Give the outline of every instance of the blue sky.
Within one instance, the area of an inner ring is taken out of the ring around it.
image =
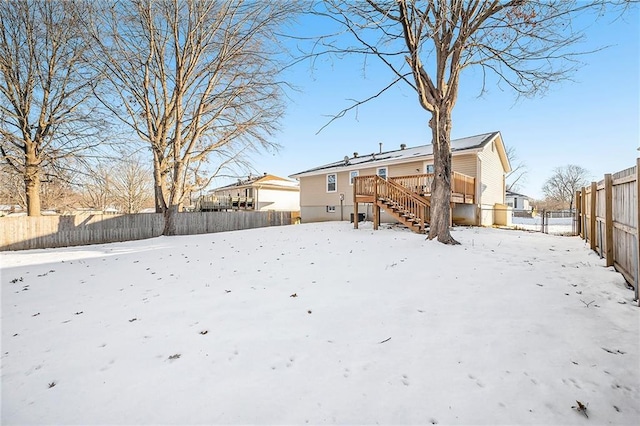
[[[478,75],[472,71],[463,74],[458,101],[454,110],[452,139],[499,130],[506,145],[515,147],[519,158],[527,164],[528,174],[519,191],[533,197],[542,198],[542,185],[556,167],[574,163],[588,169],[594,180],[601,180],[604,174],[618,171],[635,165],[640,139],[640,92],[639,81],[640,33],[638,7],[620,19],[612,15],[602,17],[586,30],[586,41],[577,48],[583,51],[609,47],[583,57],[584,66],[573,75],[573,81],[566,81],[553,86],[544,96],[531,99],[517,99],[513,92],[492,87],[482,97],[478,97]],[[376,152],[381,141],[385,150],[397,149],[401,143],[414,146],[430,143],[429,114],[419,106],[415,93],[407,86],[399,85],[383,95],[333,123],[317,135],[318,130],[329,121],[329,116],[350,105],[349,99],[362,99],[374,94],[390,81],[389,70],[370,62],[365,74],[360,57],[317,61],[313,66],[308,62],[300,63],[286,77],[300,90],[291,92],[287,116],[282,122],[282,131],[275,139],[283,146],[279,152],[253,156],[256,171],[285,176],[323,164],[339,160],[355,151],[361,154]],[[303,19],[301,25],[310,24]]]

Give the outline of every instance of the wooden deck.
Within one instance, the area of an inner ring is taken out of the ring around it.
[[[451,183],[452,189],[451,202],[461,204],[475,204],[475,178],[453,171]],[[430,200],[432,183],[435,174],[417,174],[413,175],[387,178],[388,180],[396,183],[413,193]],[[354,178],[354,198],[357,202],[370,203],[374,202],[375,180],[375,176],[360,176]]]
[[[205,212],[210,211],[248,210],[254,210],[254,200],[250,197],[218,197],[210,195],[202,196],[198,199],[196,206],[196,211],[201,211]]]
[[[354,178],[353,192],[354,202],[354,217],[357,218],[358,208],[358,203],[372,203],[374,207],[374,230],[378,227],[380,219],[380,208],[384,209],[392,216],[415,232],[424,233],[430,220],[430,206],[431,190],[434,174],[417,174],[408,176],[392,177],[386,180],[378,176],[359,176]],[[453,171],[451,184],[452,188],[451,204],[473,204],[475,200],[475,178]],[[354,219],[354,227],[358,228],[358,221]]]

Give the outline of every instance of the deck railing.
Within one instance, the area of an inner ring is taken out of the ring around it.
[[[375,191],[375,181],[376,175],[370,175],[368,176],[358,176],[354,178],[354,194],[357,196],[373,196]]]
[[[451,184],[452,188],[452,194],[459,196],[462,196],[463,203],[471,203],[475,202],[475,178],[470,176],[465,175],[457,172],[452,172],[452,180]]]
[[[392,180],[387,180],[375,175],[375,181],[377,189],[376,199],[391,200],[398,205],[404,210],[406,216],[412,218],[417,221],[420,229],[424,229],[425,223],[429,221],[430,213],[430,206],[428,202],[403,186]]]
[[[453,202],[472,203],[475,201],[475,178],[458,172],[452,172],[451,187]],[[431,193],[431,189],[434,177],[433,173],[427,174],[419,174],[395,177],[390,177],[389,180],[394,182],[415,193],[422,196],[430,197]],[[357,195],[373,195],[373,181],[373,176],[365,176],[361,178],[368,178],[361,181],[363,186],[357,189]]]
[[[427,199],[408,189],[391,179],[387,180],[375,175],[370,176],[360,176],[354,178],[354,198],[356,202],[356,208],[353,210],[357,212],[357,201],[371,202],[378,206],[374,211],[374,230],[379,222],[379,207],[385,208],[389,207],[392,213],[399,216],[398,219],[407,224],[417,225],[418,231],[422,233],[430,219],[430,204]],[[357,229],[357,220],[354,225]]]
[[[389,180],[397,183],[407,189],[418,194],[423,196],[430,195],[434,174],[430,173],[431,174],[420,174],[396,177],[390,177]]]

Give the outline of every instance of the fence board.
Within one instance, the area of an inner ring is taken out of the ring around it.
[[[0,251],[50,248],[104,243],[144,239],[161,236],[164,226],[164,215],[156,213],[149,214],[117,215],[79,215],[28,217],[10,217],[0,218]],[[292,221],[293,212],[269,211],[234,211],[230,212],[187,212],[178,214],[176,221],[176,235],[186,235],[221,232],[271,226],[290,225]]]
[[[612,264],[636,290],[636,298],[639,304],[638,295],[640,268],[640,258],[639,254],[640,238],[639,228],[640,222],[640,183],[638,176],[640,169],[640,159],[636,159],[636,166],[605,176],[605,180],[598,184],[593,183],[588,187],[582,188],[583,200],[579,207],[582,211],[578,214],[583,227],[581,236],[590,243],[591,248],[607,256],[607,265]],[[593,229],[594,218],[596,225]]]

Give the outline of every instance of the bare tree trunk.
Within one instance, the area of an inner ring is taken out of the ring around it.
[[[184,174],[182,162],[177,162],[173,172],[178,175],[173,178],[175,182],[171,189],[171,193],[169,199],[169,204],[166,208],[165,213],[165,226],[163,231],[163,235],[176,235],[176,217],[182,210],[182,204],[184,193],[184,181],[183,176]]]
[[[163,235],[169,236],[176,235],[177,228],[176,223],[176,218],[179,213],[179,205],[171,205],[166,208],[164,215],[165,221]]]
[[[164,193],[164,184],[163,186],[164,177],[162,171],[162,167],[157,151],[156,153],[154,149],[153,157],[154,156],[153,162],[154,186],[155,209],[156,213],[165,213],[167,208]]]
[[[27,208],[27,212],[28,216],[41,216],[40,190],[41,186],[40,180],[38,159],[33,144],[28,145],[25,160],[25,170],[24,177]]]
[[[451,155],[450,146],[451,122],[451,112],[445,107],[441,109],[436,108],[429,123],[432,130],[433,149],[434,159],[434,179],[432,185],[431,210],[431,221],[429,231],[429,239],[437,238],[439,242],[447,244],[460,244],[451,236],[449,225],[451,221],[450,201],[451,197]]]

